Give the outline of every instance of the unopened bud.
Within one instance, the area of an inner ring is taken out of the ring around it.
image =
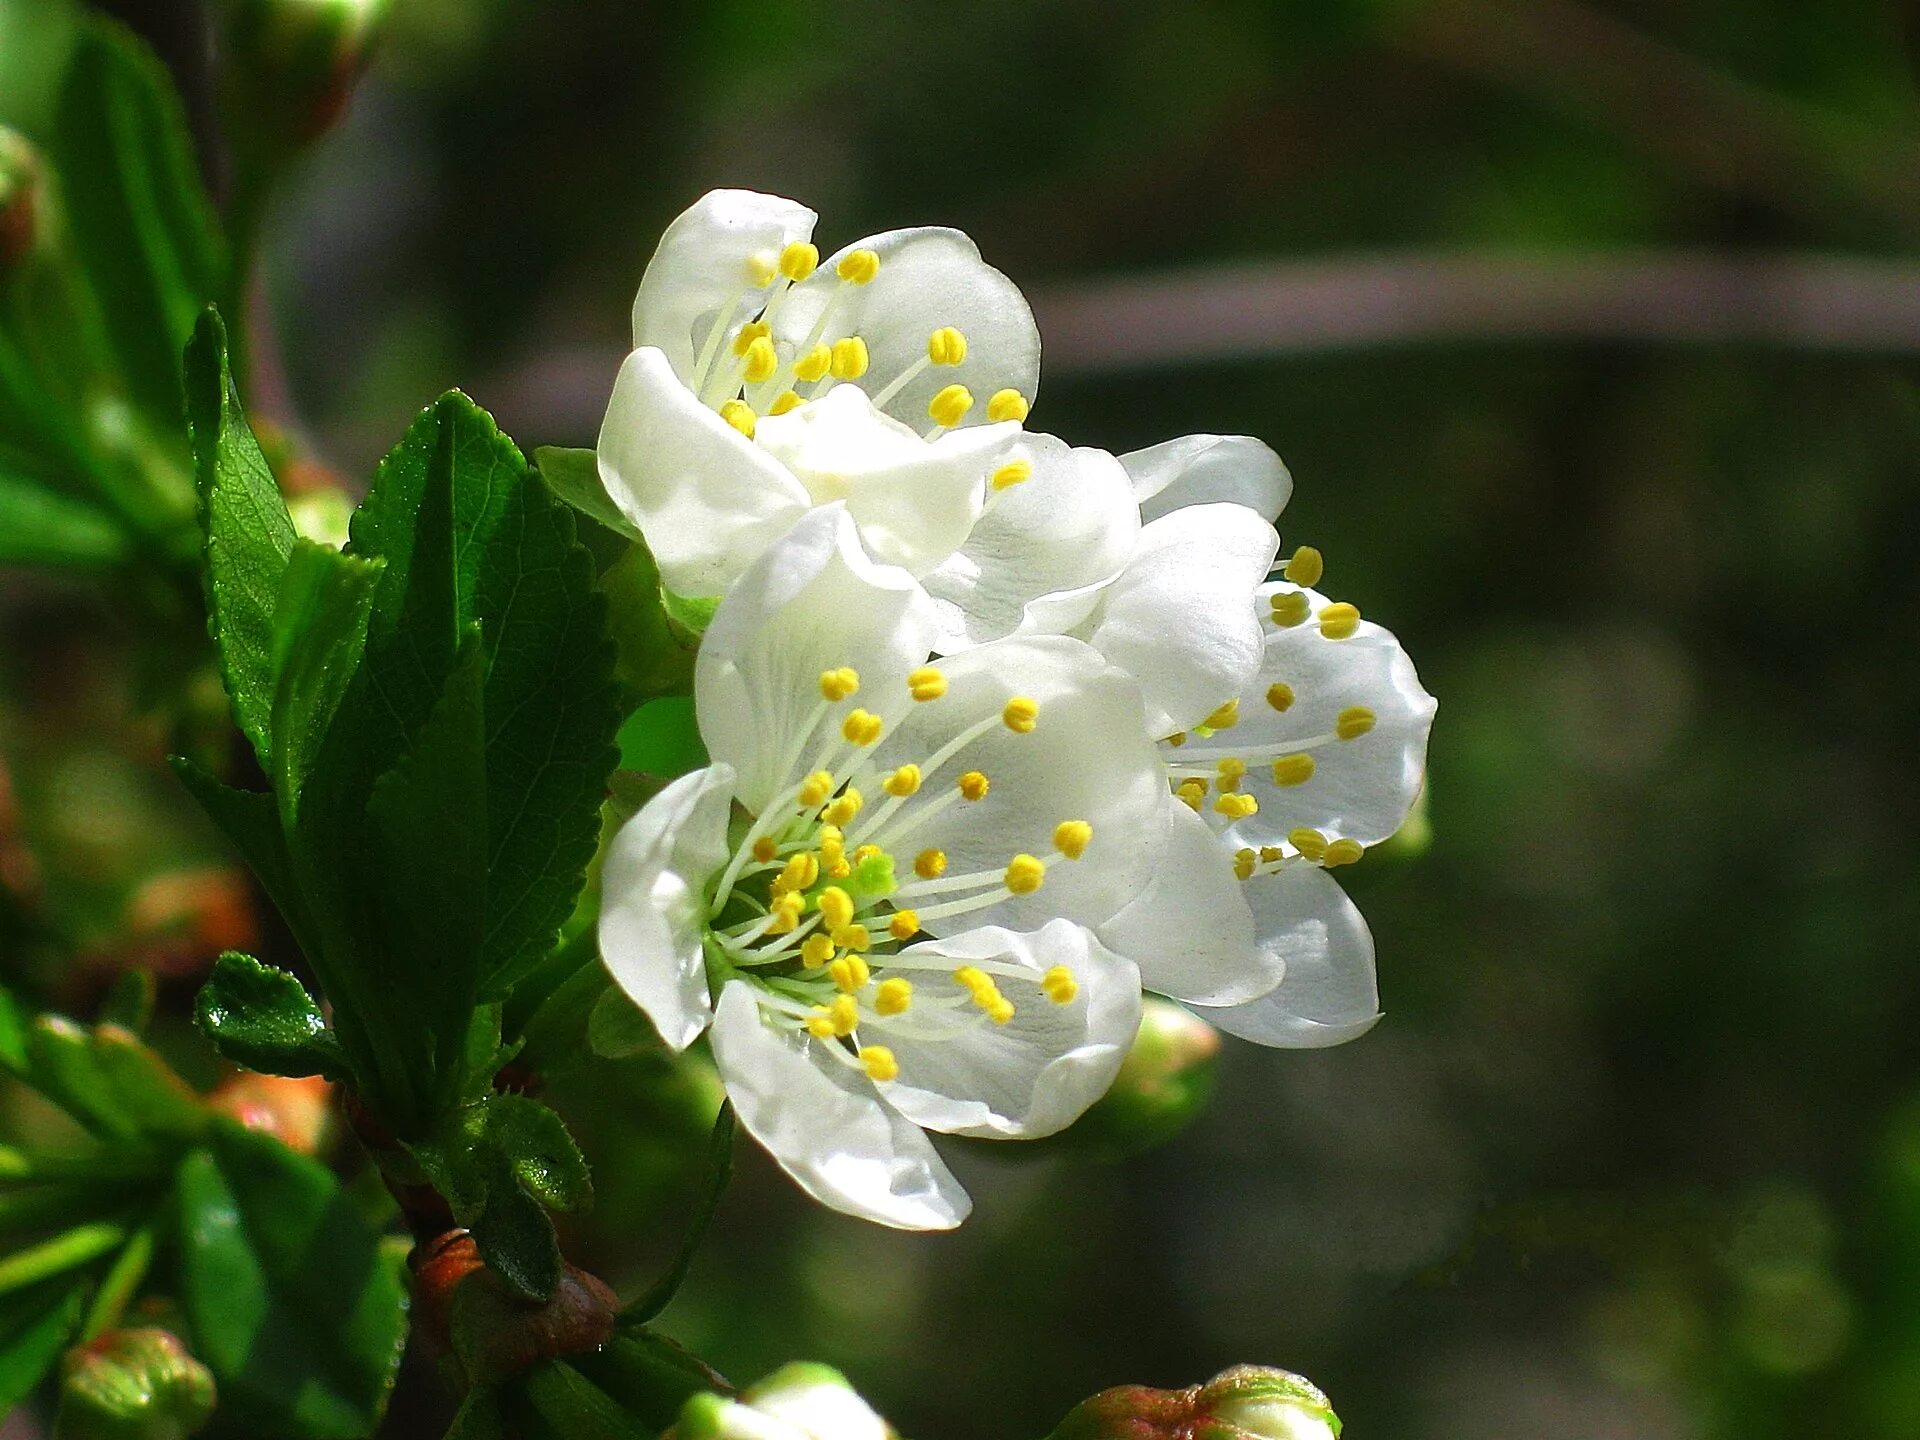
[[[1267,1367],[1237,1365],[1203,1385],[1181,1390],[1161,1390],[1143,1386],[1120,1386],[1090,1398],[1072,1411],[1054,1432],[1050,1440],[1218,1440],[1336,1440],[1342,1427],[1325,1394],[1301,1376]]]
[[[894,1433],[838,1371],[823,1365],[795,1361],[780,1368],[733,1400],[710,1392],[688,1399],[675,1426],[668,1433],[668,1440],[843,1440],[892,1440]]]
[[[436,1344],[449,1351],[471,1384],[491,1384],[555,1357],[600,1350],[613,1335],[619,1300],[597,1276],[565,1264],[559,1281],[546,1301],[529,1301],[513,1293],[484,1263],[469,1232],[456,1228],[417,1248],[411,1260],[418,1325]]]
[[[324,1139],[332,1113],[332,1084],[319,1076],[293,1078],[241,1072],[220,1083],[207,1097],[208,1105],[240,1122],[244,1126],[273,1136],[292,1149],[309,1156],[317,1153]]]
[[[253,123],[255,141],[300,146],[318,137],[338,121],[377,29],[389,11],[391,0],[222,0],[223,73],[235,119]]]
[[[214,1413],[215,1387],[211,1373],[169,1331],[136,1328],[109,1332],[67,1353],[54,1440],[182,1440],[198,1431]]]
[[[1139,1153],[1170,1140],[1204,1111],[1213,1093],[1220,1039],[1214,1027],[1177,1004],[1150,995],[1144,1002],[1137,1036],[1109,1091],[1062,1137],[1068,1147],[1111,1159]]]
[[[18,132],[0,125],[0,276],[20,264],[32,250],[38,237],[42,189],[39,164],[32,146]]]

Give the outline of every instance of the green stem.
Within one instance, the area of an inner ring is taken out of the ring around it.
[[[56,1155],[33,1153],[9,1145],[0,1145],[0,1181],[59,1183],[64,1181],[109,1182],[137,1181],[154,1177],[158,1168],[153,1163],[138,1163],[100,1153],[92,1155]]]
[[[100,1202],[118,1200],[120,1196],[107,1194],[94,1185],[79,1185],[64,1182],[0,1193],[0,1231],[37,1230],[61,1224],[111,1207]]]
[[[731,1102],[723,1102],[715,1120],[708,1148],[705,1182],[687,1232],[668,1272],[643,1296],[621,1314],[622,1326],[644,1325],[656,1318],[671,1302],[686,1279],[695,1256],[710,1227],[731,1176],[735,1119]]]
[[[76,1227],[54,1238],[0,1259],[0,1294],[5,1294],[89,1263],[122,1245],[129,1235],[125,1225],[107,1222],[97,1222]]]
[[[155,1222],[149,1222],[134,1233],[104,1277],[90,1304],[79,1338],[83,1342],[92,1340],[118,1323],[127,1306],[143,1282],[151,1263],[155,1246]]]

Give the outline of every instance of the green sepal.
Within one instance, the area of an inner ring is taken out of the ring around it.
[[[622,1326],[600,1351],[573,1357],[578,1369],[640,1421],[658,1432],[672,1424],[690,1398],[702,1394],[730,1395],[733,1387],[720,1375],[675,1342],[646,1328]]]
[[[607,529],[632,540],[640,539],[640,529],[622,513],[607,494],[599,472],[597,454],[594,450],[547,446],[534,450],[534,462],[542,478],[556,497]]]
[[[196,1000],[195,1022],[226,1058],[260,1073],[294,1077],[320,1075],[335,1081],[351,1080],[351,1072],[336,1036],[328,1029],[319,1007],[295,976],[236,951],[221,954]]]
[[[623,724],[618,735],[621,768],[663,778],[673,778],[708,765],[709,756],[699,732],[693,702],[690,696],[667,696],[644,703]]]

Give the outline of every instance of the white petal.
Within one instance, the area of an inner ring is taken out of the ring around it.
[[[750,983],[734,979],[723,990],[710,1036],[714,1057],[741,1124],[810,1195],[834,1209],[898,1229],[947,1230],[961,1223],[971,1207],[967,1196],[941,1160],[923,1131],[887,1107],[864,1074],[830,1056],[813,1053],[818,1046],[835,1044],[764,1024]]]
[[[904,890],[896,902],[919,910],[928,933],[949,935],[985,924],[1032,930],[1058,915],[1092,927],[1107,919],[1146,883],[1165,838],[1165,773],[1144,733],[1138,688],[1084,644],[1062,636],[1005,639],[952,657],[940,664],[950,685],[944,698],[913,707],[878,746],[873,762],[883,773],[904,762],[925,763],[944,743],[980,720],[993,722],[939,771],[925,773],[922,789],[873,835],[859,826],[847,833],[850,844],[874,839],[898,856],[900,876],[911,882],[910,858],[926,847],[946,852],[948,879],[977,872],[998,876],[1019,852],[1044,858],[1053,851],[1052,833],[1061,821],[1085,820],[1094,834],[1081,860],[1052,863],[1040,889],[964,914],[934,920],[926,910],[959,897],[952,892],[930,894],[923,900]],[[936,813],[928,808],[953,791],[958,775],[974,769],[987,775],[991,787],[981,800],[948,804]],[[1012,697],[1028,697],[1039,704],[1038,725],[1027,735],[1012,732],[996,719]],[[897,843],[892,832],[913,825]],[[973,893],[997,890],[997,880]]]
[[[810,506],[808,493],[779,463],[698,401],[673,373],[661,351],[646,347],[630,354],[621,368],[598,440],[599,470],[610,501],[642,531],[668,589],[683,596],[718,595]]]
[[[1098,602],[1100,589],[1117,575],[1131,554],[1141,526],[1128,479],[1113,456],[1095,449],[1073,448],[1051,435],[1026,435],[1019,453],[1034,466],[1030,479],[994,496],[957,553],[922,578],[940,611],[941,627],[937,648],[946,653],[1016,633],[1063,633],[1084,620]]]
[[[1244,505],[1210,504],[1184,507],[1143,526],[1134,556],[1102,597],[1087,639],[1110,660],[1138,679],[1146,696],[1149,726],[1156,737],[1192,727],[1247,687],[1262,659],[1261,622],[1254,595],[1270,569],[1280,543],[1273,527]]]
[[[933,1131],[994,1138],[1045,1136],[1066,1128],[1107,1091],[1138,1030],[1141,982],[1135,966],[1108,951],[1085,928],[1055,920],[1032,934],[988,927],[909,947],[899,958],[909,966],[933,962],[930,974],[910,974],[919,1000],[966,995],[950,974],[961,965],[988,963],[1019,965],[1030,978],[994,975],[1001,994],[1016,1007],[1011,1020],[997,1025],[976,1008],[930,1013],[924,1002],[895,1022],[869,1021],[861,1024],[860,1042],[886,1044],[900,1065],[900,1077],[880,1087],[890,1104],[909,1119]],[[1050,1001],[1040,980],[1054,966],[1066,966],[1078,985],[1076,997],[1064,1005]],[[924,1033],[931,1028],[952,1033],[930,1038]]]
[[[857,386],[844,385],[783,415],[760,420],[755,440],[798,478],[816,504],[844,499],[865,544],[876,559],[920,575],[949,557],[965,539],[982,511],[987,479],[1020,434],[1013,422],[952,432],[931,442],[876,409]]]
[[[984,423],[988,398],[1003,388],[1015,389],[1031,404],[1037,391],[1040,343],[1030,308],[1013,281],[983,261],[975,244],[961,232],[937,226],[890,231],[854,242],[820,265],[813,277],[792,289],[777,314],[775,337],[789,347],[804,345],[830,301],[824,341],[856,335],[866,342],[871,363],[861,385],[876,395],[911,364],[926,357],[929,335],[943,327],[959,328],[967,340],[967,358],[958,366],[928,366],[884,407],[918,431],[929,427],[928,402],[941,388],[958,382],[971,390],[976,402],[965,423]],[[874,250],[882,259],[877,277],[865,286],[853,286],[839,280],[834,267],[849,251]]]
[[[603,963],[624,993],[646,1012],[670,1048],[683,1050],[710,1022],[712,1011],[701,943],[706,923],[704,887],[723,867],[728,857],[727,830],[734,776],[730,767],[719,764],[677,778],[656,795],[611,839],[604,862],[598,938]]]
[[[889,1440],[891,1433],[885,1421],[852,1389],[843,1375],[827,1366],[792,1361],[750,1388],[745,1398],[760,1415],[792,1427],[801,1440]]]
[[[1184,506],[1220,502],[1243,504],[1270,521],[1278,517],[1291,495],[1293,479],[1278,455],[1263,442],[1248,436],[1188,435],[1119,457],[1131,477],[1143,520],[1151,521]]]
[[[815,212],[793,201],[749,191],[724,189],[710,192],[668,225],[642,279],[633,307],[633,346],[660,348],[682,380],[690,380],[698,350],[712,324],[730,318],[722,313],[738,298],[738,313],[731,317],[735,325],[758,310],[765,297],[754,270],[764,275],[788,243],[809,239],[816,219]]]
[[[1281,959],[1256,944],[1255,923],[1240,881],[1234,876],[1232,855],[1203,820],[1179,800],[1168,797],[1169,833],[1166,849],[1148,885],[1130,904],[1097,930],[1101,941],[1138,965],[1145,988],[1177,999],[1204,1004],[1235,1004],[1266,993],[1281,979]]]
[[[1265,654],[1259,674],[1241,700],[1238,725],[1206,741],[1207,747],[1234,746],[1247,749],[1249,769],[1241,787],[1258,801],[1260,810],[1229,828],[1230,844],[1256,846],[1280,843],[1291,829],[1306,827],[1371,846],[1398,830],[1417,798],[1424,777],[1427,742],[1437,702],[1422,688],[1412,662],[1390,631],[1364,620],[1350,639],[1328,640],[1311,619],[1294,627],[1266,626]],[[1371,709],[1375,718],[1372,730],[1350,741],[1325,741],[1312,748],[1313,773],[1304,783],[1283,787],[1274,785],[1272,759],[1292,742],[1333,734],[1340,712],[1355,705]],[[1288,687],[1292,700],[1282,712],[1267,702],[1269,688],[1278,682]],[[1278,582],[1261,589],[1260,611],[1266,614],[1269,595],[1299,588]],[[1308,590],[1311,611],[1316,616],[1328,603],[1325,597]]]
[[[865,553],[843,503],[814,508],[747,570],[718,607],[695,660],[695,697],[700,729],[710,755],[735,766],[742,803],[757,814],[784,785],[798,780],[817,743],[809,739],[820,702],[819,677],[824,670],[850,666],[860,673],[861,691],[855,702],[872,708],[904,694],[905,676],[928,656],[934,626],[931,601],[904,570],[875,564]]]
[[[1372,939],[1361,914],[1326,871],[1300,862],[1274,874],[1256,875],[1244,887],[1256,919],[1260,946],[1284,963],[1285,975],[1268,994],[1241,1005],[1223,1008],[1193,1006],[1194,1012],[1226,1032],[1259,1044],[1288,1048],[1317,1048],[1343,1043],[1366,1033],[1380,1018]]]

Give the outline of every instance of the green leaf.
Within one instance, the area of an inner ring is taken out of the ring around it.
[[[595,591],[591,558],[576,541],[573,521],[484,412],[454,391],[421,417],[382,465],[353,526],[352,552],[387,561],[376,595],[363,669],[366,687],[382,700],[391,736],[416,734],[445,683],[432,664],[454,641],[438,609],[440,567],[449,552],[437,542],[440,477],[450,499],[453,621],[460,628],[479,621],[486,649],[486,806],[489,885],[480,962],[481,997],[499,996],[550,948],[584,880],[597,840],[599,807],[615,757],[611,741],[619,719],[602,601]]]
[[[675,777],[706,766],[710,760],[697,726],[693,701],[689,696],[671,696],[653,700],[640,707],[622,726],[617,738],[621,767],[661,777]]]
[[[114,1024],[88,1029],[64,1017],[48,1015],[37,1018],[26,1032],[27,1082],[97,1136],[115,1142],[194,1140],[205,1130],[208,1114],[191,1089],[132,1032]]]
[[[132,396],[162,433],[173,432],[179,413],[178,356],[202,306],[229,300],[229,271],[225,245],[198,174],[186,120],[165,70],[140,42],[116,25],[96,19],[83,28],[58,103],[51,149],[60,174],[72,241],[95,290]]]
[[[573,1357],[573,1363],[583,1374],[622,1405],[630,1414],[657,1432],[672,1426],[688,1398],[707,1391],[730,1395],[732,1388],[724,1378],[670,1339],[643,1328],[624,1325],[599,1351]]]
[[[318,931],[308,911],[281,827],[277,805],[272,794],[239,790],[223,785],[185,757],[174,756],[169,760],[174,772],[254,872],[310,961],[319,958]]]
[[[600,576],[600,588],[607,601],[610,632],[617,649],[617,680],[633,699],[685,694],[690,688],[698,638],[669,616],[656,562],[643,542],[636,541]]]
[[[320,1075],[337,1081],[351,1078],[336,1037],[327,1028],[320,1009],[297,978],[242,953],[223,952],[197,998],[195,1022],[227,1059],[262,1073],[294,1077]]]
[[[85,1283],[62,1281],[10,1296],[0,1303],[0,1415],[5,1415],[24,1402],[49,1373],[69,1343],[80,1322],[84,1300]]]
[[[354,1440],[375,1430],[392,1385],[405,1336],[405,1290],[398,1269],[382,1250],[378,1235],[325,1168],[266,1137],[222,1121],[205,1148],[192,1152],[179,1169],[179,1297],[191,1330],[194,1351],[216,1375],[224,1425],[237,1433],[329,1440]]]
[[[357,670],[364,647],[372,596],[382,565],[354,558],[303,538],[295,543],[281,581],[274,617],[273,691],[270,726],[273,782],[285,817],[296,815],[299,796],[329,726]]]
[[[662,591],[663,603],[669,617],[694,635],[702,635],[710,624],[722,597],[687,597],[677,595],[670,591]]]
[[[534,458],[540,474],[557,497],[611,531],[635,540],[640,538],[639,528],[624,515],[607,495],[599,473],[597,454],[594,450],[547,446],[535,449]]]
[[[0,986],[0,1065],[16,1075],[24,1074],[27,1064],[27,1016],[17,1000],[6,988]]]
[[[217,312],[204,311],[185,352],[187,414],[206,535],[206,582],[210,630],[219,651],[222,674],[238,725],[251,741],[263,767],[271,771],[271,724],[275,685],[276,621],[283,579],[297,536],[273,475],[241,409],[229,367],[224,326]]]
[[[656,1432],[640,1422],[566,1360],[544,1360],[525,1371],[504,1392],[506,1407],[516,1422],[511,1431],[530,1440],[652,1440]]]
[[[127,533],[110,514],[76,498],[49,489],[25,477],[0,471],[0,566],[35,566],[94,569],[113,566],[128,558],[130,547]]]

